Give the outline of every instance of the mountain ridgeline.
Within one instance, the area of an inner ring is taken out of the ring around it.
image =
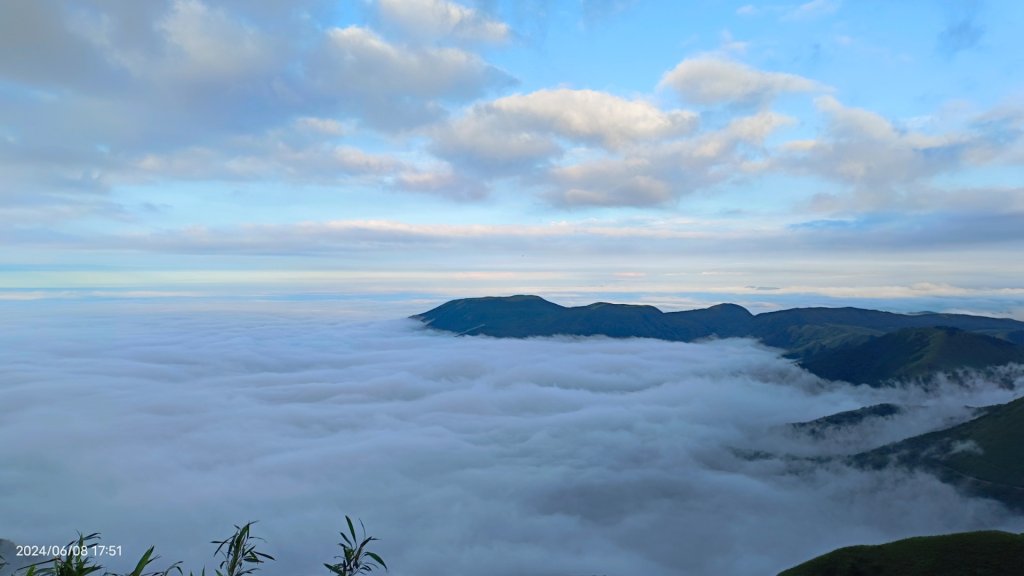
[[[985,368],[1012,363],[1024,363],[1024,321],[959,314],[924,313],[911,315],[856,308],[798,308],[755,315],[735,304],[721,304],[704,309],[664,313],[653,306],[598,303],[577,307],[564,307],[535,296],[523,295],[507,297],[488,297],[455,300],[413,317],[434,328],[459,334],[517,338],[560,335],[579,336],[637,337],[676,341],[692,341],[705,338],[750,337],[783,350],[806,369],[824,378],[874,385],[967,368]]]

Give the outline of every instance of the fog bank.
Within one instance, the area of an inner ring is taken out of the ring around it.
[[[932,391],[879,390],[824,383],[749,339],[682,344],[648,340],[553,338],[514,340],[452,337],[408,320],[353,323],[342,317],[268,312],[86,312],[47,317],[11,314],[0,321],[0,536],[22,544],[61,544],[82,532],[102,531],[105,543],[124,546],[124,568],[155,543],[163,564],[183,559],[186,570],[215,566],[209,541],[229,536],[233,524],[259,519],[254,531],[278,560],[265,574],[327,574],[321,563],[332,560],[345,513],[363,519],[394,575],[731,575],[770,574],[837,546],[885,541],[904,536],[985,528],[1024,529],[1024,523],[992,502],[964,498],[927,475],[853,470],[838,464],[812,465],[785,457],[743,458],[750,449],[772,454],[827,455],[876,445],[967,417],[965,406],[1009,401],[1018,393],[979,382],[972,387]],[[906,417],[871,424],[877,433],[821,440],[793,436],[782,425],[880,402],[918,406]]]

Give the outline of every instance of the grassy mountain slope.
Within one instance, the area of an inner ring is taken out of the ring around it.
[[[1015,320],[955,314],[926,313],[910,315],[846,307],[848,308],[800,308],[760,314],[756,316],[752,325],[751,335],[758,338],[767,345],[787,350],[792,357],[803,359],[825,350],[863,343],[874,337],[903,329],[945,326],[999,338],[1021,344],[1018,333],[1024,323]]]
[[[1024,361],[1024,347],[999,338],[948,327],[930,327],[926,328],[908,328],[870,338],[858,344],[823,350],[804,359],[800,364],[807,370],[824,378],[877,385],[888,379],[907,379],[942,371],[949,371],[961,368],[980,368]]]
[[[1024,397],[1005,404],[986,408],[980,417],[954,427],[911,438],[854,456],[850,460],[857,465],[876,468],[894,465],[928,470],[944,480],[975,494],[996,499],[1012,507],[1024,510]]]
[[[782,572],[778,576],[1007,576],[1024,574],[1024,536],[1000,531],[981,531],[946,535],[909,538],[877,546],[855,546],[839,549]]]

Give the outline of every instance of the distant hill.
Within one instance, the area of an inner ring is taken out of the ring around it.
[[[790,429],[818,438],[825,437],[836,431],[856,426],[866,421],[895,416],[902,414],[906,411],[905,407],[889,403],[882,403],[837,413],[809,421],[789,424]]]
[[[1000,531],[981,531],[937,536],[916,537],[874,546],[854,546],[839,549],[784,571],[778,576],[1007,576],[1024,574],[1024,536]]]
[[[561,335],[627,337],[642,337],[678,341],[688,341],[715,335],[724,337],[747,335],[753,314],[738,305],[725,304],[706,309],[682,312],[665,313],[652,306],[613,304],[601,302],[579,307],[564,307],[535,296],[490,297],[455,300],[413,317],[429,324],[432,328],[454,332],[463,335],[485,335],[499,337],[524,337]]]
[[[933,473],[941,479],[976,495],[992,498],[1018,510],[1024,510],[1024,397],[1008,403],[985,408],[979,417],[954,427],[914,437],[851,457],[851,463],[863,467],[876,468],[899,466],[925,470]]]
[[[787,356],[799,360],[806,369],[822,377],[878,385],[890,379],[922,376],[934,372],[968,367],[979,368],[1024,361],[1024,321],[957,314],[920,313],[911,315],[855,308],[799,308],[754,315],[736,304],[721,304],[704,309],[666,313],[652,306],[599,303],[577,307],[564,307],[533,295],[456,299],[414,317],[434,328],[459,334],[517,338],[560,335],[581,336],[638,337],[677,341],[690,341],[711,337],[750,337],[786,351]]]

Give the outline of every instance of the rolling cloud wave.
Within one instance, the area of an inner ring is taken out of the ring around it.
[[[102,531],[105,543],[124,546],[126,566],[152,544],[167,562],[182,559],[190,569],[215,565],[209,540],[226,536],[233,524],[258,519],[255,530],[278,561],[265,572],[316,574],[336,553],[336,535],[346,513],[364,519],[394,574],[582,575],[769,574],[837,546],[966,529],[1021,528],[1020,521],[992,502],[965,498],[927,475],[854,470],[839,464],[812,465],[782,454],[834,455],[843,445],[781,433],[782,425],[883,401],[919,405],[906,420],[887,420],[880,429],[888,436],[915,434],[969,414],[963,406],[1008,401],[1015,392],[978,382],[974,387],[936,391],[872,390],[824,383],[751,340],[728,340],[689,344],[645,340],[456,338],[431,331],[410,320],[354,323],[341,316],[286,313],[270,307],[262,313],[223,312],[81,311],[48,317],[12,314],[0,321],[0,430],[5,465],[0,473],[0,536],[24,544],[60,544],[83,532]]]

